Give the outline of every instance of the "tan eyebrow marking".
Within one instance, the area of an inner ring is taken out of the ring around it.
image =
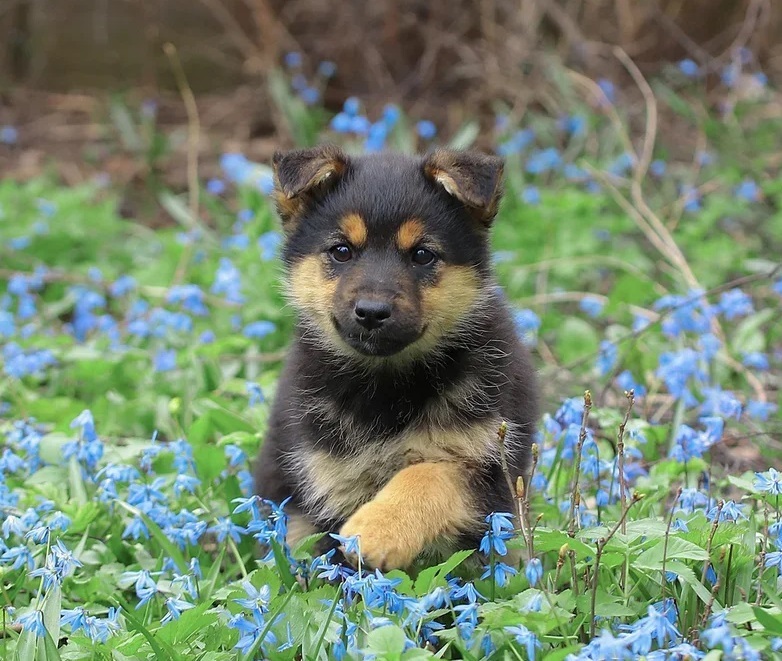
[[[398,245],[401,250],[406,251],[410,250],[418,244],[425,235],[423,223],[417,219],[411,219],[404,222],[397,231],[396,240]]]
[[[368,233],[366,224],[362,217],[356,213],[352,213],[343,217],[340,222],[340,228],[349,242],[354,246],[359,247],[363,246],[366,242]]]

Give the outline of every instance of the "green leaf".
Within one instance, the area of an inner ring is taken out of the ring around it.
[[[659,539],[655,545],[640,554],[637,559],[633,562],[633,566],[648,568],[662,568],[662,563],[664,555],[669,560],[675,559],[682,560],[689,560],[704,561],[708,559],[708,554],[706,550],[693,543],[679,537],[669,536],[667,546],[664,538]]]
[[[200,597],[208,602],[213,593],[222,569],[222,564],[227,546],[225,545],[221,545],[220,551],[213,561],[205,580],[200,583]]]
[[[730,342],[731,352],[736,355],[740,355],[744,353],[765,351],[767,346],[767,334],[763,331],[762,326],[772,320],[779,313],[773,309],[765,309],[743,319],[735,330]]]
[[[782,616],[779,612],[772,614],[767,610],[763,608],[755,606],[752,610],[757,620],[764,628],[767,632],[775,636],[782,636]]]
[[[276,539],[271,539],[270,544],[272,548],[275,564],[279,573],[281,580],[288,590],[291,590],[296,583],[295,576],[291,573],[290,563],[286,556],[282,547]]]
[[[61,657],[58,650],[57,646],[54,641],[53,637],[47,629],[46,633],[42,640],[43,645],[38,644],[37,653],[37,659],[40,661],[61,661]],[[57,616],[58,622],[58,632],[59,630],[59,612]],[[59,632],[57,637],[59,640]]]
[[[81,471],[81,467],[75,455],[70,458],[68,465],[68,474],[71,496],[78,505],[82,506],[87,504],[88,498]]]
[[[416,580],[414,589],[417,596],[422,596],[429,593],[437,586],[438,582],[445,586],[445,581],[444,577],[463,562],[474,553],[472,550],[464,550],[455,553],[445,561],[435,566],[422,570]]]
[[[395,625],[387,625],[370,631],[367,637],[367,646],[366,651],[376,655],[380,658],[389,661],[400,659],[404,650],[406,637],[404,631],[399,627]]]
[[[123,616],[130,626],[130,628],[142,634],[149,644],[156,656],[156,661],[177,661],[182,657],[166,642],[161,640],[152,634],[134,614],[134,612],[123,599],[121,603],[123,607]]]
[[[569,363],[597,352],[599,344],[599,339],[596,329],[585,320],[574,317],[567,317],[558,329],[555,344],[560,362]]]
[[[44,625],[53,640],[59,640],[60,634],[60,615],[62,607],[62,589],[60,585],[55,584],[48,589],[44,598],[42,608]]]
[[[570,550],[574,551],[578,560],[582,560],[588,557],[594,557],[596,553],[596,549],[586,544],[578,538],[572,538],[562,531],[538,527],[535,531],[535,546],[538,551],[559,551],[563,545],[567,544]]]

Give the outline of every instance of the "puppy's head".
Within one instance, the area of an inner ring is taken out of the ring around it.
[[[502,160],[477,153],[440,150],[423,157],[386,153],[349,157],[333,145],[274,155],[277,206],[286,236],[283,258],[286,266],[287,292],[306,331],[326,347],[341,354],[370,360],[422,356],[461,334],[491,290],[488,232],[501,196]]]

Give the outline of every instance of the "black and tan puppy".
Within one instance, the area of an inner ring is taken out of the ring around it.
[[[358,536],[365,562],[380,569],[405,568],[420,556],[440,556],[461,548],[476,548],[491,511],[513,511],[512,498],[501,468],[497,429],[507,421],[506,452],[511,474],[528,476],[531,440],[537,420],[537,386],[528,355],[515,336],[512,318],[492,275],[488,232],[501,196],[502,160],[482,154],[441,150],[423,158],[386,153],[349,157],[333,145],[275,155],[276,198],[286,237],[283,254],[286,292],[299,318],[295,340],[280,380],[267,435],[256,464],[256,489],[261,497],[278,502],[290,497],[289,543],[320,530]]]

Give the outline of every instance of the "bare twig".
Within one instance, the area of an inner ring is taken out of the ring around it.
[[[169,59],[185,108],[188,120],[188,145],[187,166],[189,210],[194,223],[199,219],[199,194],[198,165],[200,133],[200,123],[196,100],[178,56],[176,48],[172,43],[166,43],[163,47],[165,53]],[[183,249],[174,277],[174,284],[181,283],[192,249],[192,243],[188,243]]]
[[[587,424],[589,415],[592,405],[591,393],[588,389],[584,394],[584,405],[581,425],[574,458],[574,473],[571,497],[570,510],[570,519],[568,525],[568,533],[570,537],[575,537],[576,517],[579,495],[579,488],[581,455],[583,446],[587,433]]]

